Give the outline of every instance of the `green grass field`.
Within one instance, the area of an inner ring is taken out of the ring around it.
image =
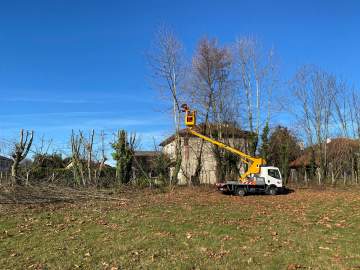
[[[253,196],[239,197],[223,195],[210,189],[196,188],[181,188],[163,194],[158,191],[120,192],[111,195],[112,200],[76,200],[70,203],[14,204],[0,204],[0,269],[169,269],[360,269],[360,191],[328,190],[324,191],[306,190],[297,190],[289,195],[269,196]]]

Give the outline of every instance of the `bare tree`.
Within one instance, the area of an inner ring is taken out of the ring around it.
[[[94,138],[95,132],[93,128],[90,133],[88,138],[85,138],[84,134],[80,130],[80,138],[84,148],[85,152],[86,152],[87,162],[88,180],[90,184],[92,181],[92,174],[93,150]]]
[[[219,46],[217,40],[210,40],[205,38],[199,41],[198,47],[192,62],[193,73],[191,87],[187,92],[191,99],[197,106],[199,117],[205,122],[210,121],[216,123],[233,120],[234,113],[233,108],[234,110],[233,82],[231,78],[232,57],[229,48]]]
[[[340,128],[341,132],[341,136],[348,138],[351,132],[351,120],[353,109],[352,107],[353,103],[352,97],[350,89],[344,81],[337,79],[334,75],[334,80],[332,81],[334,89],[333,103],[334,107],[334,111],[333,115],[334,121]]]
[[[80,131],[80,135],[74,133],[73,129],[72,131],[70,140],[71,146],[71,167],[73,171],[74,180],[77,185],[80,185],[80,181],[82,182],[83,186],[86,186],[86,180],[85,182],[83,163],[84,157],[83,159],[84,154],[83,145],[81,138],[81,133]]]
[[[360,172],[360,95],[358,90],[354,88],[353,88],[349,94],[348,93],[349,101],[349,111],[348,115],[350,116],[350,122],[348,126],[350,126],[351,133],[353,138],[357,140],[358,147],[358,151],[355,154],[356,158],[355,159],[355,163],[353,167],[353,171],[352,173],[356,180],[357,184]]]
[[[360,140],[360,95],[359,91],[355,88],[353,88],[345,93],[345,100],[346,104],[341,112],[344,116],[341,118],[349,117],[347,118],[346,118],[348,123],[347,126],[349,130],[350,136],[356,139]]]
[[[185,67],[183,57],[183,46],[172,31],[165,27],[161,27],[157,33],[153,51],[148,56],[148,58],[152,72],[153,77],[156,83],[156,88],[167,95],[171,97],[172,103],[172,109],[175,133],[176,134],[175,155],[175,168],[172,175],[173,181],[171,182],[176,183],[178,180],[178,173],[180,169],[182,157],[181,156],[181,139],[179,135],[179,132],[181,124],[180,120],[181,108],[180,109],[181,103],[180,99],[181,93],[180,85],[185,75]]]
[[[42,137],[41,135],[39,142],[34,144],[33,145],[33,150],[30,150],[33,155],[33,160],[27,160],[25,159],[21,164],[24,169],[26,176],[25,184],[28,185],[29,181],[30,174],[35,171],[38,167],[38,165],[43,163],[46,158],[48,158],[48,154],[52,143],[52,139],[48,140],[46,140],[44,134]]]
[[[217,139],[223,139],[223,132],[224,124],[233,121],[234,112],[233,91],[232,82],[230,76],[232,61],[230,50],[228,48],[219,46],[216,40],[203,39],[199,42],[198,47],[192,62],[193,73],[191,87],[187,92],[198,111],[199,118],[204,122],[202,133],[207,133],[211,136],[215,134],[213,129],[216,129]],[[193,174],[188,178],[195,183],[199,182],[199,177],[202,169],[202,165],[204,145],[204,141],[202,140],[196,152],[197,162]],[[218,154],[218,163],[221,163],[220,158],[224,152],[214,145],[214,155]]]
[[[24,131],[22,128],[20,131],[20,138],[19,142],[15,144],[13,152],[11,156],[12,156],[13,162],[11,170],[11,174],[13,181],[14,184],[22,184],[19,178],[18,177],[18,169],[20,162],[24,160],[29,152],[30,149],[32,145],[34,132],[32,131]]]
[[[104,131],[101,131],[100,134],[100,156],[101,154],[100,161],[98,175],[101,176],[101,172],[102,172],[105,166],[105,161],[106,163],[107,159],[105,152],[105,135]]]
[[[277,66],[274,59],[274,48],[266,51],[262,48],[260,44],[256,39],[249,37],[244,37],[237,40],[234,47],[234,53],[235,73],[238,83],[239,95],[245,100],[245,104],[241,103],[237,104],[239,108],[245,107],[246,109],[239,112],[240,118],[243,114],[247,115],[246,120],[248,129],[257,136],[253,138],[253,145],[251,150],[252,154],[255,154],[259,137],[261,124],[270,122],[271,114],[277,106],[272,98],[273,96],[273,91],[277,84]],[[237,99],[241,101],[243,99]]]
[[[314,152],[319,159],[319,164],[320,168],[319,172],[321,175],[319,176],[320,182],[322,178],[326,176],[327,161],[326,152],[326,141],[330,134],[330,127],[334,106],[334,99],[338,91],[339,87],[336,77],[314,66],[304,66],[298,70],[292,84],[293,92],[295,99],[293,106],[297,105],[299,109],[296,115],[303,127],[307,138],[308,144],[312,147]]]

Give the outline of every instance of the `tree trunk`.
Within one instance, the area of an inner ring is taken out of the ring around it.
[[[92,177],[91,166],[91,162],[92,156],[91,158],[91,153],[89,153],[89,155],[87,165],[88,169],[87,167],[88,171],[88,178],[90,185],[92,182]]]
[[[353,172],[353,183],[356,184],[357,184],[357,174],[355,170]]]
[[[318,184],[321,185],[321,179],[322,173],[320,168],[318,171]]]
[[[355,179],[354,174],[354,158],[352,158],[351,161],[351,182],[353,185],[354,181],[354,177]]]
[[[26,180],[25,185],[28,186],[29,184],[29,172],[26,172]]]
[[[355,170],[355,183],[358,184],[358,174]]]
[[[175,155],[175,165],[173,174],[171,178],[171,184],[176,185],[178,182],[178,175],[180,171],[182,162],[181,145],[181,138],[178,131],[176,131],[176,135]]]
[[[18,172],[18,166],[19,162],[15,159],[12,165],[11,170],[11,176],[13,184],[20,184],[18,178],[17,180]]]

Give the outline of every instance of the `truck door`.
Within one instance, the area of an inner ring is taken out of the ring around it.
[[[282,180],[280,172],[277,168],[268,168],[268,173],[267,171],[268,179],[266,181],[267,183],[265,184],[270,185],[276,185],[278,187],[282,187]]]

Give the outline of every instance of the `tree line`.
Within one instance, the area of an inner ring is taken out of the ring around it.
[[[179,171],[184,171],[182,165],[184,144],[180,135],[183,119],[181,109],[183,102],[196,109],[204,133],[210,134],[211,138],[239,147],[230,135],[229,128],[247,130],[249,134],[245,151],[252,155],[262,156],[268,163],[279,167],[285,179],[293,178],[306,183],[314,181],[320,184],[327,182],[334,184],[339,179],[349,179],[356,183],[360,169],[360,97],[358,89],[334,74],[313,65],[302,65],[291,78],[282,78],[277,52],[273,47],[267,48],[255,38],[250,36],[240,37],[230,44],[220,44],[217,39],[201,38],[191,56],[186,54],[184,46],[171,29],[162,26],[156,34],[154,41],[147,55],[150,70],[152,86],[170,104],[175,140],[175,154],[172,159],[161,153],[154,158],[152,168],[164,183],[177,184]],[[126,184],[134,180],[134,165],[139,167],[140,178],[146,179],[147,184],[151,183],[147,174],[134,154],[137,147],[137,137],[121,129],[115,134],[111,145],[115,168],[105,165],[108,160],[104,131],[97,134],[92,129],[89,133],[72,131],[69,141],[70,145],[70,153],[64,159],[60,153],[49,153],[50,144],[41,139],[40,146],[33,146],[34,132],[21,130],[18,142],[12,144],[10,154],[12,159],[11,180],[13,184],[23,184],[33,180],[45,179],[49,182],[61,181],[68,185],[83,186],[106,186],[118,183]],[[219,181],[232,178],[239,173],[239,158],[214,145],[211,150],[216,161],[217,177]],[[199,184],[199,178],[203,165],[204,141],[201,141],[195,156],[195,170],[186,176],[190,184]],[[297,164],[295,177],[292,162],[305,154],[306,160]],[[331,138],[339,137],[347,140],[330,142]],[[32,153],[32,162],[28,162],[29,151]],[[274,120],[280,117],[285,121]],[[99,147],[94,146],[96,140]]]
[[[147,185],[151,184],[155,181],[148,174],[149,167],[158,177],[160,182],[162,181],[166,184],[167,179],[168,159],[160,153],[154,157],[150,164],[137,159],[135,153],[138,148],[139,141],[136,134],[130,134],[126,131],[122,129],[113,134],[113,138],[111,142],[105,139],[106,135],[102,130],[99,134],[92,130],[87,133],[83,131],[72,131],[69,140],[69,153],[64,154],[59,151],[52,150],[52,140],[45,140],[43,136],[35,143],[35,132],[21,129],[18,141],[12,143],[8,143],[9,151],[9,156],[12,160],[9,172],[1,172],[0,177],[0,184],[23,185],[47,183],[80,187],[87,187],[91,186],[100,187],[107,187],[124,184]],[[108,165],[109,153],[107,145],[111,147],[111,156],[115,163],[115,166]],[[135,174],[135,171],[140,171],[140,173]]]
[[[220,44],[216,38],[212,39],[206,37],[199,40],[195,49],[191,55],[186,54],[184,45],[170,28],[165,26],[159,28],[148,56],[148,60],[151,70],[153,86],[167,101],[171,101],[174,131],[176,135],[175,166],[173,177],[175,182],[182,163],[180,129],[182,120],[181,113],[181,103],[187,103],[197,110],[200,122],[204,123],[205,129],[216,129],[217,132],[207,132],[215,139],[228,143],[230,139],[223,136],[225,125],[230,123],[234,127],[250,131],[253,135],[249,140],[248,154],[260,155],[271,164],[279,166],[286,179],[293,175],[290,171],[291,161],[310,151],[310,160],[298,168],[296,179],[300,178],[306,182],[316,179],[321,184],[331,178],[333,183],[343,174],[351,174],[354,180],[360,170],[359,161],[360,121],[360,98],[358,89],[339,77],[314,65],[301,65],[291,78],[282,78],[277,54],[274,48],[267,48],[255,38],[250,36],[240,37],[230,44]],[[325,149],[333,145],[327,146],[329,139],[340,137],[357,142],[357,146],[342,154],[341,162],[329,159]],[[231,166],[236,168],[237,160],[233,161],[236,157],[213,145],[213,153],[217,162],[218,172],[226,173]],[[202,166],[203,145],[197,149],[197,169],[188,177],[195,184]],[[284,121],[275,121],[275,117],[282,117]],[[223,174],[217,178],[226,178]],[[305,150],[301,149],[304,144]]]

